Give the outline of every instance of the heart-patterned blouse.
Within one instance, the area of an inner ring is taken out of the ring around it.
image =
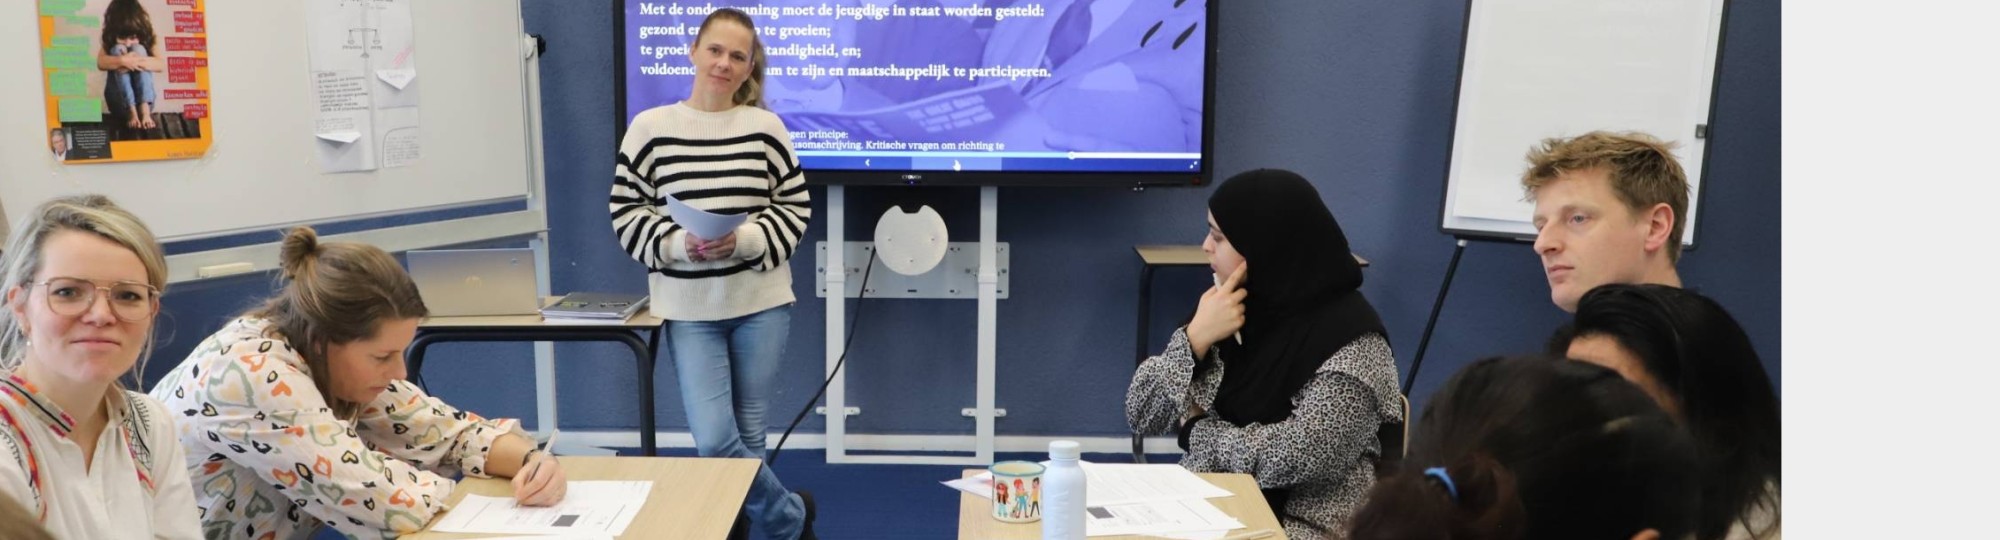
[[[305,536],[324,523],[351,538],[389,538],[421,529],[444,505],[458,471],[483,478],[487,454],[496,438],[509,432],[526,436],[515,419],[488,419],[454,408],[406,381],[396,381],[349,420],[337,417],[329,400],[316,389],[307,362],[266,319],[240,318],[205,340],[150,392],[175,417],[205,535],[210,538],[283,539]]]

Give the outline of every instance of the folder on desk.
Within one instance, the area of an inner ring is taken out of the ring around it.
[[[625,320],[647,304],[649,297],[644,295],[607,293],[578,292],[567,295],[556,302],[539,310],[545,319]]]

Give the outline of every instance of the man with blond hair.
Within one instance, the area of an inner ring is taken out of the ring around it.
[[[1565,311],[1574,312],[1580,298],[1592,288],[1611,283],[1682,285],[1675,267],[1680,254],[1689,195],[1687,178],[1671,151],[1674,146],[1646,134],[1595,131],[1573,138],[1547,138],[1527,154],[1529,165],[1521,180],[1527,196],[1535,205],[1532,223],[1538,233],[1533,247],[1540,256],[1554,303]]]

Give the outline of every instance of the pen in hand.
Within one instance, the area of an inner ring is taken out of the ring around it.
[[[536,449],[542,451],[552,457],[554,456],[553,450],[557,435],[559,435],[559,430],[552,428],[549,437],[539,444]],[[535,469],[522,474],[525,476],[532,476],[531,472],[537,472],[540,467],[539,462],[536,462]]]

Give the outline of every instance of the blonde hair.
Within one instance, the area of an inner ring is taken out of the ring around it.
[[[327,356],[329,346],[373,338],[384,321],[426,317],[428,312],[412,280],[392,256],[376,246],[350,242],[321,242],[313,228],[301,226],[286,232],[280,252],[282,291],[247,315],[267,320],[305,360],[316,388],[326,399],[338,417],[349,418],[363,405],[342,400],[331,393],[331,374]]]
[[[0,258],[0,275],[4,275],[6,289],[28,288],[42,269],[46,259],[43,249],[49,238],[61,231],[83,232],[117,243],[135,254],[145,268],[148,284],[164,293],[168,276],[164,252],[154,235],[138,218],[100,194],[83,194],[56,198],[42,203],[17,223]],[[13,309],[0,309],[0,372],[11,371],[17,368],[27,352],[28,340]],[[154,324],[149,326],[134,370],[141,373],[153,349]],[[26,301],[26,294],[15,301]]]
[[[1667,249],[1670,261],[1677,261],[1680,254],[1688,204],[1689,186],[1684,171],[1671,152],[1675,145],[1640,132],[1615,133],[1602,131],[1595,131],[1572,138],[1547,138],[1527,154],[1529,166],[1521,181],[1529,200],[1533,200],[1537,190],[1567,173],[1597,169],[1605,170],[1614,193],[1637,216],[1658,204],[1665,203],[1672,209],[1674,219]]]
[[[738,23],[748,30],[751,37],[751,50],[750,75],[732,96],[732,104],[763,108],[763,84],[767,59],[764,47],[757,34],[753,19],[748,14],[733,8],[722,8],[712,12],[704,19],[697,32],[695,45],[699,45],[701,36],[712,23],[722,20]]]

